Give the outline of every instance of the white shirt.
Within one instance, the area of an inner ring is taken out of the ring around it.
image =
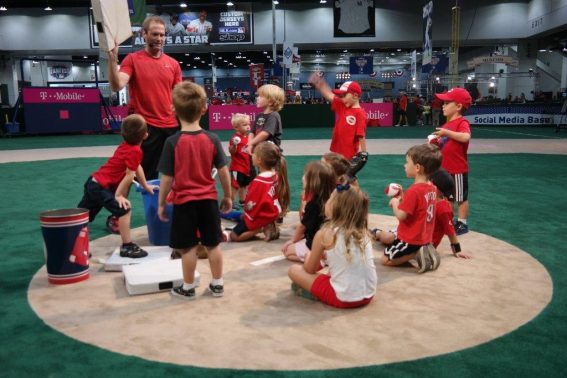
[[[187,27],[187,32],[191,34],[207,34],[211,29],[212,31],[212,23],[206,20],[203,22],[200,21],[200,19],[195,19],[190,22]]]

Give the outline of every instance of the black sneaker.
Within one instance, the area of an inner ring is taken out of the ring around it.
[[[457,235],[462,235],[468,233],[469,231],[468,225],[459,221],[457,221],[455,225],[455,230]]]
[[[440,257],[434,246],[430,243],[430,244],[425,245],[421,248],[423,248],[425,253],[427,253],[431,262],[431,264],[429,270],[435,270],[439,267],[440,263]]]
[[[374,228],[370,230],[369,231],[375,240],[378,240],[378,233],[381,232],[382,232],[382,230],[378,228]]]
[[[178,297],[187,300],[192,300],[196,298],[196,295],[195,288],[192,288],[188,290],[183,289],[183,285],[180,285],[180,286],[172,288],[171,293],[172,296]]]
[[[222,297],[224,293],[224,289],[223,285],[214,285],[211,283],[208,288],[208,289],[214,297]]]
[[[142,258],[147,256],[148,254],[147,252],[134,243],[132,243],[125,245],[123,244],[120,248],[120,256],[122,257],[135,258]]]
[[[418,273],[423,273],[431,269],[432,265],[431,259],[424,247],[421,247],[418,251],[415,258],[417,262],[418,266]]]

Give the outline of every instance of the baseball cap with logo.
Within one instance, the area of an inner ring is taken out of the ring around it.
[[[443,101],[450,102],[454,102],[462,105],[465,109],[469,108],[472,104],[472,99],[469,93],[466,89],[456,87],[452,89],[445,93],[435,94],[436,97]]]
[[[362,90],[359,84],[355,81],[348,81],[343,83],[339,89],[337,89],[333,90],[333,93],[339,95],[343,95],[349,93],[355,94],[359,96],[361,96],[362,92]]]
[[[430,180],[437,188],[443,195],[445,197],[450,200],[453,200],[454,185],[454,181],[451,175],[447,171],[442,168],[440,168],[430,176]]]

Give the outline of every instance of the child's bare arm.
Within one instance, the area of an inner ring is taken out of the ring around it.
[[[436,128],[436,130],[435,134],[440,137],[446,136],[447,137],[461,143],[465,143],[469,141],[471,137],[470,133],[463,132],[459,132],[448,130],[444,128]]]
[[[124,178],[122,179],[115,192],[115,197],[120,207],[127,209],[131,207],[129,200],[127,199],[128,189],[132,183],[135,176],[135,171],[127,169]]]
[[[366,138],[364,137],[359,137],[360,147],[360,151],[362,152],[366,152],[367,150],[366,142]]]
[[[262,142],[267,140],[270,136],[270,134],[266,131],[262,131],[248,141],[248,151],[251,155],[255,147],[255,146]]]
[[[151,194],[153,194],[155,189],[158,187],[153,185],[148,185],[145,176],[143,169],[140,164],[136,171],[136,176],[140,185],[144,188],[145,191]]]
[[[461,247],[458,239],[456,235],[448,235],[451,245],[451,249],[455,257],[466,259],[472,259],[472,254],[461,251]]]
[[[221,185],[223,192],[223,197],[221,201],[221,205],[220,207],[222,212],[228,212],[232,207],[231,193],[230,180],[230,174],[227,166],[226,165],[218,170],[218,174]]]
[[[167,221],[168,219],[166,215],[165,208],[167,195],[169,194],[173,180],[173,176],[170,176],[162,174],[160,182],[160,187],[158,201],[158,216],[161,221]]]
[[[314,274],[319,270],[321,265],[320,263],[325,251],[326,246],[326,242],[329,237],[330,230],[326,229],[320,229],[315,235],[312,245],[311,252],[307,254],[304,264],[304,268],[307,273]]]
[[[399,221],[400,220],[405,220],[407,217],[407,213],[402,210],[399,209],[399,206],[400,198],[396,197],[394,197],[389,201],[389,206],[393,208],[393,213]]]
[[[328,84],[326,82],[319,74],[315,72],[310,76],[309,81],[317,90],[319,90],[323,97],[329,101],[332,102],[335,96]]]

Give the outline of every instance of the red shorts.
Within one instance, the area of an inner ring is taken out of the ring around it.
[[[324,303],[334,307],[341,308],[351,308],[360,307],[365,305],[369,303],[373,298],[373,297],[363,299],[363,300],[352,302],[344,302],[338,299],[334,290],[330,282],[330,276],[325,274],[320,274],[315,280],[312,285],[311,290],[311,294]]]

